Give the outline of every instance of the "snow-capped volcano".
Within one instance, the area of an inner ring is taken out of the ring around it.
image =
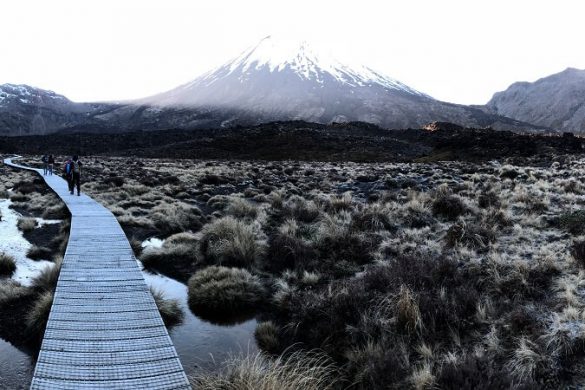
[[[448,121],[476,127],[495,125],[496,128],[513,128],[517,125],[506,120],[508,119],[486,114],[481,109],[441,102],[398,81],[362,65],[350,66],[321,51],[317,51],[306,42],[267,37],[230,61],[173,90],[138,101],[142,104],[179,109],[209,110],[214,112],[214,121],[220,117],[223,125],[240,123],[247,124],[278,120],[299,119],[321,123],[355,121],[371,122],[387,128],[421,127],[431,121]]]
[[[361,120],[388,126],[407,126],[412,122],[396,115],[395,111],[411,102],[434,101],[432,98],[390,77],[385,76],[365,66],[349,66],[324,53],[315,51],[306,41],[293,41],[266,37],[257,44],[230,61],[186,84],[168,92],[146,99],[141,102],[162,106],[189,107],[219,107],[245,113],[247,117],[257,117],[259,121],[290,119],[300,119],[321,122]]]

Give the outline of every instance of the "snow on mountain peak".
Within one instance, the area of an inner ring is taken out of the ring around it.
[[[29,104],[36,102],[43,101],[44,98],[60,101],[68,101],[64,96],[58,95],[52,91],[44,90],[26,85],[8,84],[4,84],[0,86],[0,104],[4,104],[10,100],[14,101],[18,100],[20,103]]]
[[[267,36],[256,45],[248,49],[233,60],[219,68],[225,71],[224,77],[236,72],[241,73],[240,80],[244,80],[250,71],[266,69],[270,72],[279,72],[290,69],[302,79],[316,81],[322,85],[325,77],[329,75],[339,82],[353,87],[377,84],[389,89],[405,92],[411,94],[428,97],[428,95],[421,93],[394,79],[383,75],[365,66],[350,66],[342,63],[324,51],[316,51],[306,40],[290,39],[279,37]],[[210,86],[218,79],[217,70],[208,73],[202,77]]]

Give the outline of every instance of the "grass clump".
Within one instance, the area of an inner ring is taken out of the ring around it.
[[[239,219],[248,219],[253,220],[257,218],[258,214],[258,207],[253,204],[245,199],[239,198],[232,198],[229,204],[225,210],[227,214]]]
[[[575,260],[581,268],[585,268],[585,240],[577,240],[573,244],[572,243],[571,254]]]
[[[272,359],[260,354],[245,356],[234,357],[228,360],[222,370],[217,373],[210,373],[197,375],[192,378],[192,387],[203,390],[214,390],[218,389],[233,390],[249,389],[260,390],[326,390],[333,389],[340,382],[338,371],[333,363],[325,355],[314,353],[304,353],[296,352],[292,354]]]
[[[52,257],[52,253],[51,249],[43,246],[32,245],[27,252],[27,257],[33,260],[50,260]]]
[[[166,239],[161,248],[148,248],[143,251],[140,256],[140,260],[145,268],[154,269],[162,271],[175,272],[183,270],[189,271],[198,260],[197,245],[197,239],[192,233],[178,233]]]
[[[43,336],[53,302],[54,294],[52,291],[46,291],[40,294],[39,294],[33,306],[27,316],[26,321],[26,325],[27,333],[34,337],[41,339]]]
[[[243,269],[233,268],[229,268],[221,266],[210,266],[194,274],[188,281],[188,299],[190,307],[197,312],[220,316],[225,314],[246,312],[254,310],[266,298],[266,290],[258,277]]]
[[[208,224],[203,228],[200,243],[200,250],[207,262],[220,265],[249,267],[255,264],[259,263],[265,252],[266,243],[263,234],[256,225],[243,222],[232,217],[228,216],[214,221]]]
[[[18,219],[17,225],[18,229],[24,232],[29,232],[33,230],[38,226],[38,221],[34,218],[22,217]]]
[[[267,321],[258,323],[254,334],[258,345],[262,350],[274,353],[279,350],[279,331],[277,326],[271,321]]]
[[[447,244],[452,247],[460,244],[478,250],[485,250],[488,248],[489,244],[495,242],[496,239],[495,230],[473,223],[459,222],[450,227],[447,232],[446,237]]]
[[[317,256],[317,254],[310,241],[303,237],[300,226],[295,220],[287,220],[279,227],[276,233],[271,236],[269,242],[267,267],[273,270],[294,269],[305,266]]]
[[[151,288],[151,293],[153,297],[163,321],[167,327],[171,327],[180,323],[181,323],[184,317],[184,313],[180,306],[178,300],[172,299],[167,299],[162,291],[157,289]]]
[[[52,292],[55,290],[60,272],[61,268],[62,260],[60,258],[56,260],[54,265],[48,265],[32,280],[31,287],[35,290],[41,292]]]
[[[14,273],[16,270],[16,263],[13,257],[7,254],[2,252],[1,254],[0,252],[0,276],[6,276],[11,277]]]
[[[562,228],[570,233],[574,235],[580,235],[585,233],[585,210],[580,210],[562,214],[559,218],[559,223]]]
[[[156,228],[163,234],[171,234],[189,231],[196,231],[200,229],[202,225],[201,218],[201,211],[199,208],[181,203],[176,204],[163,204],[153,208],[151,218]]]
[[[433,214],[436,216],[441,216],[449,220],[456,220],[459,216],[464,214],[467,210],[467,208],[462,200],[459,196],[447,193],[442,193],[437,196],[437,198],[433,201],[432,206]]]
[[[4,279],[6,280],[0,281],[0,306],[8,302],[18,300],[21,298],[32,294],[30,289],[13,280],[9,279]]]

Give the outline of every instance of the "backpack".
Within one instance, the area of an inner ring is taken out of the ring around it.
[[[69,160],[65,163],[64,170],[66,174],[70,174],[72,169],[71,170],[72,161]]]
[[[80,171],[80,167],[81,163],[78,161],[73,161],[72,164],[72,171],[75,173],[79,173]]]
[[[45,155],[42,156],[42,161],[43,163],[47,163],[48,161],[48,157]]]

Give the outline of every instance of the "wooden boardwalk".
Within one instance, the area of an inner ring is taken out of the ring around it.
[[[104,207],[83,193],[79,196],[69,194],[66,182],[57,175],[42,177],[42,170],[30,168],[13,163],[11,159],[5,159],[5,165],[36,171],[66,204],[72,215],[70,235],[51,310],[30,389],[190,389],[188,380],[125,234],[113,214]]]

